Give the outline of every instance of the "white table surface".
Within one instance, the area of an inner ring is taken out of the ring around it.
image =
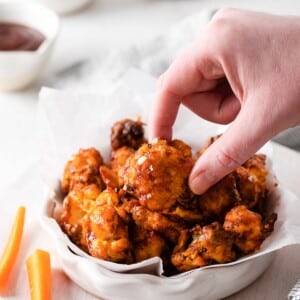
[[[17,206],[23,203],[27,208],[27,219],[22,249],[12,276],[12,280],[6,299],[29,299],[24,260],[37,246],[51,252],[53,271],[53,283],[52,287],[53,299],[96,299],[71,282],[63,273],[56,258],[54,249],[38,222],[41,207],[42,185],[37,172],[39,154],[35,140],[36,124],[35,117],[39,90],[42,85],[47,85],[54,73],[79,60],[101,54],[103,50],[125,47],[138,40],[145,41],[186,16],[204,8],[215,8],[224,6],[241,7],[278,13],[300,14],[300,2],[289,0],[276,1],[272,0],[232,1],[227,0],[213,1],[204,1],[104,0],[99,0],[85,10],[77,14],[63,17],[61,30],[53,56],[43,75],[35,85],[23,91],[11,93],[0,93],[0,216],[0,250],[3,249]],[[300,276],[300,245],[281,250],[271,266],[263,275],[250,286],[227,299],[286,299],[288,292]],[[288,188],[300,198],[299,170],[300,166],[300,153],[288,149],[274,143],[274,153],[275,171],[282,185]]]

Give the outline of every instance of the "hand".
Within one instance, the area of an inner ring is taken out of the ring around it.
[[[150,138],[172,139],[172,129],[180,104],[184,105],[201,117],[210,121],[222,124],[226,124],[232,122],[227,130],[197,161],[190,175],[189,182],[191,189],[196,193],[200,194],[244,162],[260,148],[264,143],[283,130],[300,124],[300,17],[280,16],[229,9],[223,9],[217,13],[201,35],[197,38],[193,45],[181,54],[161,77],[149,122]]]

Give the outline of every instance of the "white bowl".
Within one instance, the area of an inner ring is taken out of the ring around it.
[[[62,195],[58,182],[54,188],[46,188],[44,210],[41,222],[53,240],[59,260],[64,271],[74,282],[92,294],[105,299],[115,300],[120,299],[143,300],[162,299],[170,300],[193,299],[215,300],[226,297],[242,289],[250,284],[256,279],[267,269],[274,259],[276,252],[283,245],[277,246],[278,238],[274,233],[264,243],[261,250],[255,254],[249,255],[230,263],[213,265],[193,270],[169,277],[164,276],[161,258],[154,257],[141,262],[129,265],[118,264],[94,258],[79,249],[62,231],[55,219],[59,215],[62,201]],[[275,202],[288,199],[283,194],[277,193]],[[272,243],[277,245],[273,248]]]
[[[68,14],[74,12],[83,8],[88,5],[93,1],[91,0],[34,0],[36,1],[47,6],[55,11],[60,14]]]
[[[43,69],[51,54],[59,29],[59,18],[53,11],[39,4],[34,3],[10,1],[0,1],[0,22],[4,22],[15,23],[25,25],[38,30],[45,36],[45,39],[38,49],[34,51],[0,51],[0,90],[15,90],[23,88],[31,83],[36,79]]]
[[[57,249],[64,272],[78,285],[92,294],[107,300],[141,300],[151,300],[155,299],[174,300],[190,299],[197,300],[211,300],[222,299],[239,291],[247,286],[257,279],[269,266],[272,262],[275,256],[275,251],[254,259],[230,266],[225,266],[217,268],[203,269],[198,269],[172,277],[160,277],[147,274],[131,273],[121,273],[113,272],[100,266],[85,258],[74,255],[65,245],[59,243]]]

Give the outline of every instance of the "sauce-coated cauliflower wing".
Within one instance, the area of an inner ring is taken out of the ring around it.
[[[76,185],[73,190],[71,190],[64,200],[63,203],[62,211],[59,222],[62,228],[68,235],[75,244],[86,250],[87,249],[87,245],[83,231],[82,224],[85,215],[93,209],[96,204],[96,199],[101,192],[100,188],[94,184],[85,186],[83,185]]]
[[[226,212],[233,207],[236,203],[240,201],[240,196],[237,190],[236,184],[236,180],[234,174],[229,174],[226,176],[200,196],[198,200],[198,210],[202,213],[204,218],[209,221],[218,221],[223,222]]]
[[[63,177],[61,183],[62,190],[66,193],[73,189],[77,184],[85,184],[85,185],[93,183],[97,185],[101,188],[104,186],[100,177],[99,168],[103,163],[103,159],[99,151],[94,148],[89,148],[87,149],[82,149],[69,160],[66,165],[63,173]]]
[[[187,271],[197,267],[208,265],[214,263],[224,263],[232,261],[236,258],[236,254],[233,248],[233,236],[224,230],[219,222],[214,222],[210,224],[202,227],[197,225],[190,230],[182,230],[178,243],[175,248],[171,260],[174,266],[180,271]]]
[[[264,227],[261,215],[248,209],[245,205],[240,205],[233,208],[226,214],[225,219],[223,226],[225,230],[234,234],[235,236],[235,244],[239,249],[242,253],[247,254],[252,252],[258,249],[264,239]]]
[[[137,149],[145,142],[144,133],[143,123],[140,120],[134,121],[130,119],[124,119],[117,122],[112,126],[111,133],[111,147],[114,151],[115,150],[124,146],[131,147],[129,148]]]
[[[139,226],[134,226],[132,239],[133,245],[133,254],[135,262],[139,262],[152,257],[160,257],[165,258],[167,253],[169,252],[169,247],[167,242],[158,232],[145,230],[145,229]]]
[[[164,140],[159,140],[150,144],[143,144],[127,162],[124,171],[124,189],[136,197],[142,205],[154,211],[157,211],[169,208],[174,205],[176,201],[183,193],[187,184],[187,179],[194,162],[190,147],[179,141],[169,143]]]
[[[124,263],[132,263],[131,248],[131,243],[129,239],[128,227],[119,215],[115,207],[118,201],[118,196],[111,188],[102,192],[96,200],[97,205],[84,217],[83,227],[85,234],[89,253],[95,257],[115,262]]]
[[[184,227],[183,225],[178,222],[172,220],[158,212],[153,212],[141,205],[137,205],[132,207],[131,211],[132,217],[136,225],[137,225],[147,230],[154,231],[158,232],[170,240],[171,242],[176,243],[179,236],[180,232]]]
[[[266,156],[262,154],[255,154],[249,159],[241,166],[237,168],[236,172],[237,176],[237,187],[239,191],[241,198],[240,204],[244,204],[250,209],[256,208],[261,211],[263,208],[267,195],[267,185],[266,180],[268,173],[266,166]]]

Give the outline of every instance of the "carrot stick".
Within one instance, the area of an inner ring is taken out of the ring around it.
[[[51,269],[50,256],[48,252],[38,249],[26,260],[27,271],[30,289],[31,300],[51,300]]]
[[[7,286],[10,274],[14,266],[20,247],[25,219],[25,207],[21,206],[18,209],[11,231],[5,248],[0,261],[0,294],[4,293]]]

